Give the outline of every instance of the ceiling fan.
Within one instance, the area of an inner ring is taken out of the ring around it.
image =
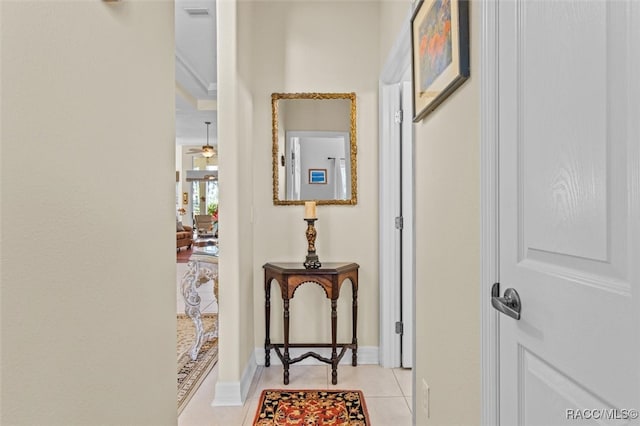
[[[209,145],[209,127],[212,122],[206,121],[205,123],[207,127],[207,144],[198,149],[199,148],[192,148],[187,151],[187,154],[202,154],[204,158],[209,158],[213,157],[216,153],[213,146]]]

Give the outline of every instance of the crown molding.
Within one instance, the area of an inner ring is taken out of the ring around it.
[[[209,83],[204,77],[200,75],[192,64],[191,65],[182,52],[181,53],[177,47],[175,53],[176,65],[184,70],[187,74],[191,76],[199,87],[205,92],[209,95],[217,95],[217,83]]]

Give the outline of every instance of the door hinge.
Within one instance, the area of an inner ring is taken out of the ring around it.
[[[403,121],[403,110],[399,110],[395,112],[394,116],[394,120],[396,124],[401,124]]]
[[[403,334],[403,322],[399,321],[395,323],[395,330],[396,334]]]
[[[399,230],[402,230],[403,228],[403,217],[401,216],[395,218],[395,228]]]

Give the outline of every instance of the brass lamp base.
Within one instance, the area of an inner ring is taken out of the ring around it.
[[[308,219],[304,219],[308,225],[305,233],[308,243],[308,253],[305,260],[303,264],[306,269],[319,269],[322,265],[316,253],[315,246],[315,242],[317,234],[314,224],[317,219]]]

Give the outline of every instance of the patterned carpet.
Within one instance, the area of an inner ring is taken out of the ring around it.
[[[180,414],[207,375],[215,365],[218,358],[218,340],[214,339],[205,343],[201,349],[196,360],[192,361],[187,353],[195,339],[195,328],[191,319],[184,314],[177,314],[177,405],[178,415]],[[213,329],[216,323],[217,315],[212,313],[202,314],[205,332]]]
[[[362,392],[357,390],[326,391],[322,390],[279,390],[267,389],[262,392],[256,415],[252,426],[283,426],[304,425],[325,426],[329,425],[338,426],[371,426]]]

